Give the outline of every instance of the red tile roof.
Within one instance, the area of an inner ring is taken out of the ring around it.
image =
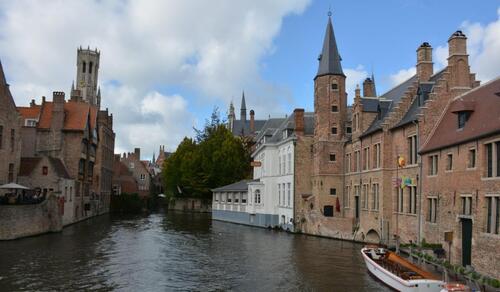
[[[498,78],[455,98],[447,107],[441,119],[436,126],[430,138],[421,149],[421,153],[425,153],[477,139],[498,133],[500,133],[500,76]],[[458,129],[458,112],[465,111],[470,112],[470,116],[462,129]]]
[[[64,107],[65,116],[63,130],[84,130],[86,126],[87,120],[90,112],[90,127],[94,128],[96,123],[97,109],[96,107],[83,102],[67,101],[69,102],[65,102]],[[38,124],[38,128],[45,129],[49,129],[51,125],[52,116],[53,102],[46,102],[42,104],[42,105],[39,123]]]
[[[17,109],[21,115],[23,119],[36,119],[38,118],[40,114],[41,106],[39,105],[34,105],[36,106],[26,107],[17,107]]]

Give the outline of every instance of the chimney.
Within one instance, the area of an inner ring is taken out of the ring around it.
[[[65,92],[60,92],[54,91],[53,94],[52,120],[52,122],[51,127],[56,131],[60,130],[63,128],[64,118],[64,116]]]
[[[134,154],[137,160],[140,160],[140,148],[134,148]]]
[[[417,74],[419,81],[424,82],[428,81],[433,74],[432,50],[431,45],[427,42],[423,42],[419,47],[416,52],[417,52],[417,63],[416,68]]]
[[[467,89],[471,87],[470,71],[466,43],[467,39],[465,35],[462,31],[458,30],[449,37],[448,43],[449,51],[448,64],[450,75],[450,85],[451,89],[455,88],[462,89]]]
[[[114,154],[114,160],[115,162],[119,162],[121,157],[121,155],[119,154]]]
[[[372,82],[371,78],[366,78],[363,83],[363,96],[366,97],[373,97],[375,96],[374,85],[373,80]]]
[[[46,97],[44,96],[42,96],[42,104],[46,102]]]
[[[36,106],[36,104],[35,99],[32,99],[30,103],[30,107],[32,107]]]
[[[304,121],[304,109],[298,108],[294,110],[294,115],[295,129],[296,135],[303,135],[304,133],[305,122]]]
[[[255,122],[254,118],[255,114],[254,110],[250,110],[250,133],[253,134],[254,134],[255,130]]]

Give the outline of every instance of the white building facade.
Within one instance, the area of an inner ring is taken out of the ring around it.
[[[287,118],[275,119],[269,119],[256,137],[256,146],[252,156],[254,163],[253,180],[242,181],[213,190],[213,198],[212,213],[213,219],[257,226],[274,228],[278,227],[288,231],[294,232],[294,203],[295,192],[294,188],[295,174],[295,150],[297,138],[295,134],[295,126],[294,113]],[[312,130],[312,119],[309,123]],[[245,195],[245,200],[241,199]]]

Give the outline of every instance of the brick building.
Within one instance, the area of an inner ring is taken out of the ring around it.
[[[138,186],[137,182],[132,173],[128,168],[126,164],[121,161],[121,157],[118,153],[114,156],[113,177],[113,195],[120,195],[123,193],[131,194],[134,193],[138,193]]]
[[[97,80],[99,64],[99,52],[90,50],[84,50],[80,48],[77,52],[77,87],[72,86],[70,99],[66,101],[64,92],[54,92],[52,101],[47,101],[44,96],[39,106],[33,100],[28,107],[19,107],[18,111],[22,116],[22,158],[34,158],[47,157],[61,161],[66,169],[70,178],[74,180],[74,220],[76,221],[109,211],[109,202],[112,189],[112,178],[114,147],[113,116],[106,110],[100,110],[101,93],[97,88]]]
[[[454,98],[447,105],[421,150],[423,165],[422,173],[423,183],[422,201],[423,235],[428,242],[442,243],[453,264],[472,265],[475,269],[492,277],[500,278],[500,257],[498,253],[500,238],[500,77],[486,84]],[[445,232],[452,232],[452,242],[445,242]]]
[[[135,180],[137,184],[138,194],[142,197],[149,197],[152,183],[152,179],[148,165],[149,161],[141,160],[141,154],[140,148],[135,148],[133,153],[123,153],[123,154],[120,160],[128,169],[131,173]]]
[[[17,175],[19,171],[21,152],[21,118],[17,110],[6,79],[1,62],[0,63],[0,145],[0,185],[17,181]]]
[[[352,107],[348,107],[345,89],[345,78],[331,20],[329,18],[319,63],[318,72],[314,80],[315,129],[313,146],[311,180],[312,192],[306,189],[294,197],[303,203],[296,203],[296,224],[300,224],[302,232],[361,241],[392,243],[399,242],[420,242],[422,238],[421,200],[422,164],[418,151],[441,115],[442,110],[452,98],[479,85],[469,68],[465,35],[458,30],[448,40],[450,49],[447,67],[434,74],[432,59],[432,47],[425,41],[417,50],[417,74],[377,97],[374,76],[363,81],[363,92],[357,87]],[[304,182],[310,178],[303,177]]]

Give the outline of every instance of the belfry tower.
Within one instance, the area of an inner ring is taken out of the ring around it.
[[[347,97],[345,83],[346,79],[341,66],[341,60],[336,42],[331,19],[331,11],[329,14],[322,51],[318,58],[319,64],[317,74],[314,79],[314,110],[315,118],[313,152],[313,173],[312,177],[313,193],[317,207],[322,212],[325,205],[336,205],[338,197],[341,201],[343,192],[343,174],[344,146],[346,141],[345,126],[347,115]],[[334,217],[341,216],[335,212]]]
[[[80,47],[77,51],[77,65],[76,88],[80,93],[83,100],[95,106],[100,107],[100,88],[99,91],[97,85],[98,81],[98,76],[100,53],[97,49],[93,50],[89,48],[83,49]]]

